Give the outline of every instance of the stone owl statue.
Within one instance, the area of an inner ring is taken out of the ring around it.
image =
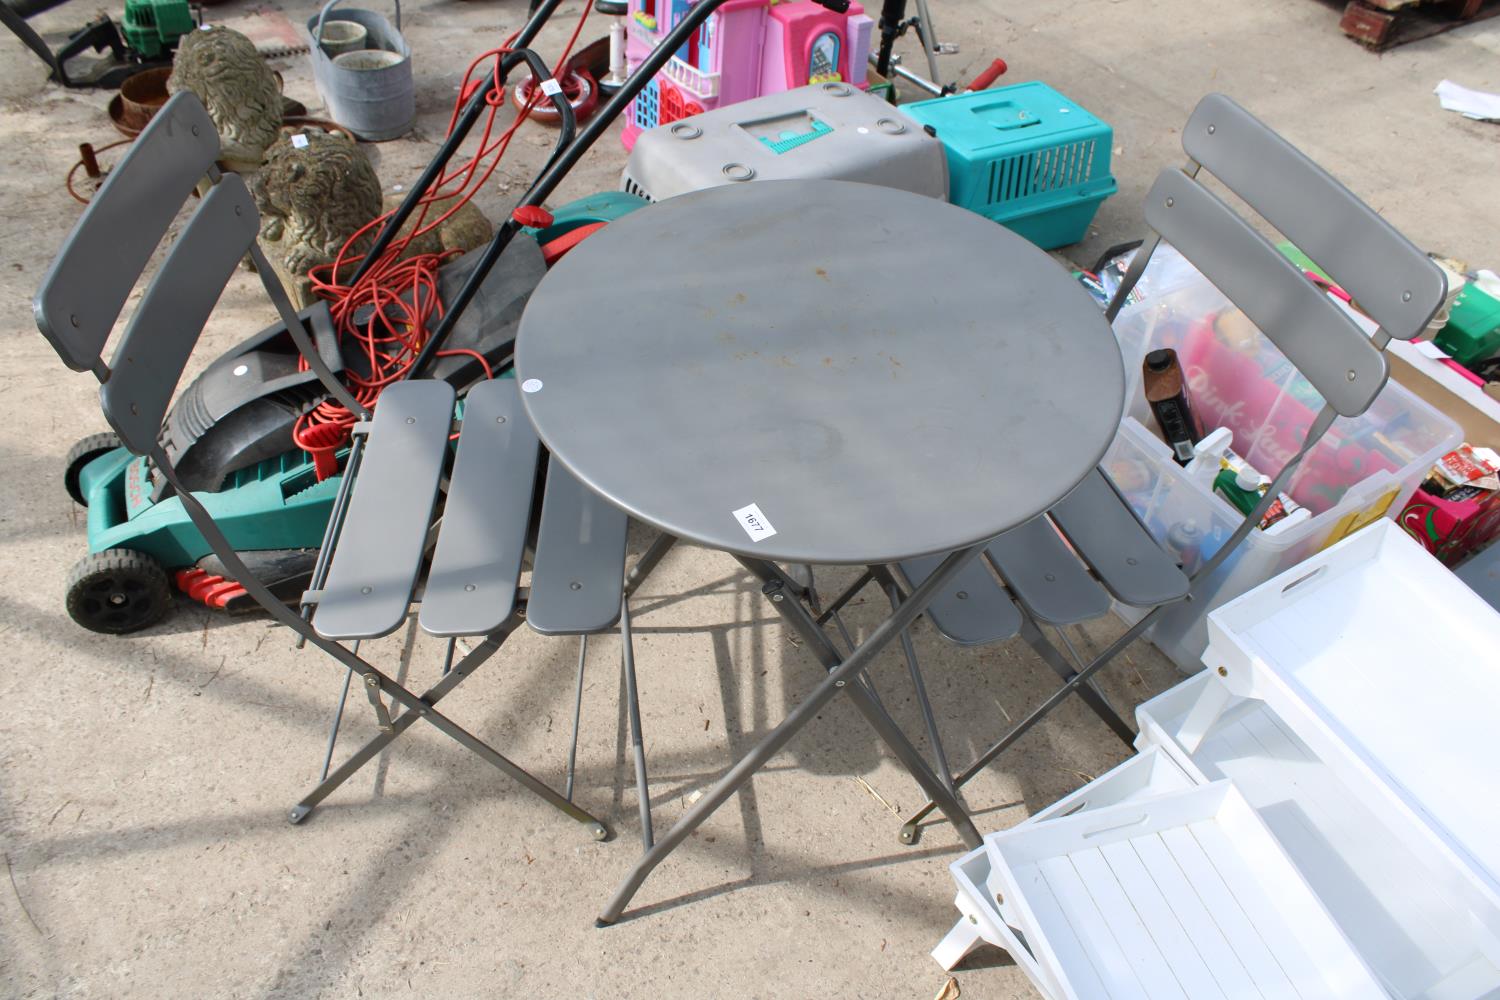
[[[264,152],[276,139],[282,122],[282,100],[275,76],[249,38],[229,28],[211,27],[186,33],[179,42],[167,88],[171,94],[189,90],[201,100],[220,134],[222,147],[220,161],[229,169],[244,173],[252,172],[260,166]]]
[[[262,217],[261,240],[268,256],[299,310],[313,302],[308,270],[332,262],[348,239],[381,213],[382,198],[379,180],[365,155],[347,135],[310,127],[283,130],[278,139],[265,151],[264,164],[250,184]],[[363,252],[373,235],[366,234],[354,251]]]

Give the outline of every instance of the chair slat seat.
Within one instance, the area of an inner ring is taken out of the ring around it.
[[[1019,632],[1021,624],[1020,614],[1014,603],[980,560],[975,559],[966,566],[928,607],[927,614],[938,630],[949,640],[961,645],[980,645],[1009,639]],[[918,586],[934,572],[945,556],[936,555],[907,560],[898,565],[912,587]]]
[[[987,552],[1002,578],[1022,605],[1038,620],[1051,624],[1072,624],[1100,616],[1110,609],[1109,597],[1069,549],[1045,515],[1040,515],[1001,535],[988,545]]]
[[[391,633],[405,620],[424,553],[428,527],[446,455],[455,399],[454,388],[442,381],[409,381],[392,384],[382,391],[342,529],[311,623],[321,636],[332,639],[370,639]]]
[[[548,635],[586,634],[612,627],[619,618],[623,588],[627,516],[582,484],[555,459],[549,463],[527,609],[527,621],[535,631]]]
[[[467,394],[461,433],[438,538],[422,600],[419,621],[425,632],[442,637],[484,635],[497,629],[514,611],[529,522],[539,450],[538,439],[521,406],[514,379],[499,379],[481,383]]]
[[[1095,571],[1106,588],[1118,601],[1134,606],[1150,606],[1182,599],[1188,592],[1189,579],[1138,521],[1097,467],[1067,497],[1051,509],[1052,518],[1076,550]]]

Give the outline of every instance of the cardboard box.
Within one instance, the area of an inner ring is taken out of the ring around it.
[[[1397,520],[1401,527],[1446,565],[1452,567],[1469,554],[1482,548],[1500,534],[1500,491],[1487,491],[1457,502],[1437,497],[1427,492],[1419,486]]]
[[[1488,395],[1487,391],[1472,385],[1434,361],[1421,355],[1414,344],[1393,340],[1387,351],[1392,378],[1459,424],[1463,431],[1465,440],[1472,444],[1500,449],[1500,401]]]

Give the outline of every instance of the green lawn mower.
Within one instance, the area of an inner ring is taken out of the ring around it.
[[[319,481],[310,455],[290,445],[293,422],[326,398],[314,374],[299,370],[297,350],[283,325],[266,328],[215,361],[181,393],[168,419],[164,445],[178,469],[252,571],[284,601],[299,599],[310,578],[340,484],[338,473]],[[232,580],[149,461],[122,448],[113,432],[85,436],[67,454],[63,484],[73,500],[87,508],[88,555],[74,566],[67,579],[66,610],[79,625],[96,632],[122,634],[145,628],[164,618],[173,605],[173,588],[208,607],[234,612],[256,608],[242,587]],[[472,300],[447,335],[447,346],[476,350],[499,372],[508,369],[517,321],[547,264],[594,229],[645,204],[644,199],[621,192],[604,192],[563,205],[544,228],[524,228],[479,283]],[[341,356],[326,304],[302,311],[303,324],[329,367],[338,372],[359,362]],[[485,375],[473,357],[456,355],[433,359],[429,375],[449,380],[462,392]],[[483,262],[483,247],[443,267],[439,287],[443,301],[450,301]]]

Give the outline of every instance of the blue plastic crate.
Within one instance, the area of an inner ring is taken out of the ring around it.
[[[947,150],[951,202],[1000,223],[1047,250],[1081,241],[1100,203],[1118,189],[1110,167],[1113,128],[1041,82],[1030,82],[901,105],[900,110],[920,124],[931,128]]]

